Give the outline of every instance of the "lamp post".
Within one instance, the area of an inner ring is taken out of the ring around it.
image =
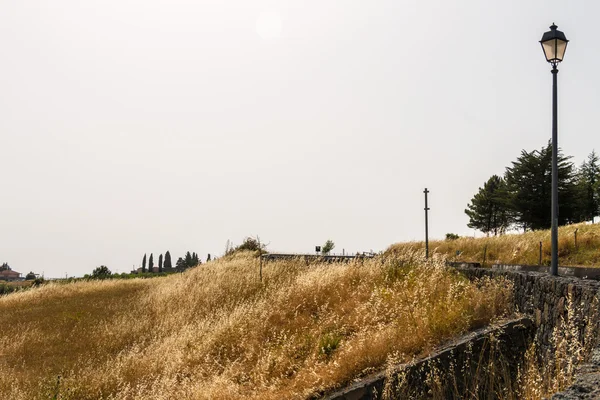
[[[428,211],[430,210],[428,206],[428,195],[429,191],[426,187],[424,191],[425,197],[425,209],[424,207],[425,213],[425,244],[426,248],[425,253],[426,259],[428,259],[429,253],[428,232]]]
[[[557,26],[553,23],[550,27],[550,31],[544,33],[540,42],[547,61],[552,65],[553,83],[552,128],[552,183],[551,212],[551,250],[552,254],[551,263],[551,274],[557,277],[558,273],[558,175],[557,156],[558,152],[557,137],[557,76],[558,72],[557,65],[563,60],[568,41],[563,32],[557,30]]]

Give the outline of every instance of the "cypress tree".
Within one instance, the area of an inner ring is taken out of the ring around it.
[[[145,253],[143,258],[142,265],[142,272],[145,273],[146,271],[146,255]]]
[[[166,251],[164,260],[164,264],[163,266],[166,271],[167,269],[167,271],[172,269],[172,265],[171,256],[169,251]]]
[[[192,257],[189,251],[188,251],[185,256],[185,265],[188,267],[192,267],[193,262]]]
[[[149,265],[148,272],[153,272],[154,263],[153,258],[153,254],[151,253],[149,260]]]
[[[161,253],[159,256],[158,265],[158,269],[159,273],[163,272],[163,256]]]

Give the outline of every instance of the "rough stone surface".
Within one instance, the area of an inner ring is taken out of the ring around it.
[[[559,400],[592,399],[600,399],[600,349],[595,349],[592,353],[591,358],[589,362],[578,367],[576,374],[576,380],[571,386],[564,391],[553,395],[552,400]]]

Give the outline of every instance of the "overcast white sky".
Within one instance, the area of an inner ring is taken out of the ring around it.
[[[175,259],[188,250],[221,255],[228,239],[239,244],[246,235],[260,235],[273,251],[311,252],[328,238],[336,242],[336,251],[383,250],[393,242],[423,239],[423,188],[430,188],[430,233],[435,239],[449,232],[472,236],[464,209],[476,191],[492,174],[501,174],[522,149],[534,150],[546,144],[551,134],[551,74],[538,41],[553,21],[571,39],[559,76],[559,146],[579,164],[592,149],[600,150],[597,119],[600,102],[600,55],[596,38],[600,3],[592,1],[468,1],[428,0],[401,1],[297,0],[289,1],[201,0],[5,0],[0,3],[0,256],[19,272],[43,272],[47,276],[82,275],[103,264],[120,273],[140,264],[143,254],[170,252]]]

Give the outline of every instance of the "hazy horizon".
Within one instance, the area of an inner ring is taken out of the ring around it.
[[[593,149],[600,151],[598,134],[592,133],[600,97],[599,56],[593,50],[592,32],[600,5],[590,1],[544,1],[491,3],[476,1],[272,1],[96,0],[49,3],[37,0],[4,3],[0,8],[0,70],[0,165],[3,191],[0,202],[0,260],[25,275],[30,270],[48,277],[81,276],[104,264],[113,271],[126,272],[140,265],[144,253],[157,257],[169,249],[174,262],[188,250],[197,252],[204,262],[207,254],[221,256],[228,240],[238,244],[247,236],[259,235],[272,251],[310,252],[330,238],[337,244],[334,252],[381,251],[394,242],[424,239],[423,188],[430,189],[430,237],[441,239],[447,232],[473,236],[464,208],[481,185],[493,174],[501,175],[522,149],[540,149],[551,137],[551,73],[538,41],[554,21],[570,41],[559,75],[559,146],[578,166]]]

